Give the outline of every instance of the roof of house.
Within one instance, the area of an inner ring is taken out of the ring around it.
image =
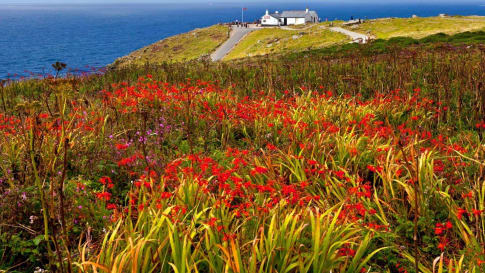
[[[307,16],[318,17],[316,11],[309,11],[308,13],[304,10],[293,10],[289,11],[284,11],[281,13],[276,13],[268,14],[272,17],[277,18],[275,19],[284,18],[306,18]]]
[[[304,10],[292,10],[290,11],[283,11],[279,16],[283,18],[304,18],[309,15],[312,16],[317,16],[317,15],[316,11],[309,11],[308,13]]]

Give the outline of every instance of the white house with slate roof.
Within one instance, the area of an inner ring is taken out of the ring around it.
[[[308,23],[315,23],[319,22],[319,18],[317,13],[315,11],[311,11],[307,8],[306,10],[296,11],[298,10],[290,11],[284,11],[280,13],[277,11],[274,13],[270,14],[268,10],[266,10],[266,14],[261,18],[261,26],[277,26],[298,25],[302,25]]]

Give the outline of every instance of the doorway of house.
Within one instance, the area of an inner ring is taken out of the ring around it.
[[[287,18],[284,18],[284,24],[286,27],[287,23]]]

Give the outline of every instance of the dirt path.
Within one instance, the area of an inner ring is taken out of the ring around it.
[[[247,28],[233,27],[230,35],[229,39],[225,42],[211,54],[211,57],[212,61],[219,61],[223,59],[227,54],[231,52],[234,47],[247,35],[247,34],[259,28]]]
[[[370,39],[370,37],[366,35],[348,30],[340,27],[330,27],[329,29],[332,31],[341,33],[348,36],[352,39],[353,42],[360,43],[367,43]]]

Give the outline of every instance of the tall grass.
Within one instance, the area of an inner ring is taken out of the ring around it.
[[[484,267],[485,219],[483,87],[484,59],[481,47],[387,48],[385,52],[370,54],[372,48],[360,47],[353,53],[330,57],[321,52],[312,52],[280,58],[268,57],[230,64],[191,63],[127,68],[108,72],[101,76],[58,78],[7,83],[2,88],[4,111],[0,112],[0,195],[0,252],[1,270],[34,271],[37,266],[55,272],[393,272],[482,272]]]

